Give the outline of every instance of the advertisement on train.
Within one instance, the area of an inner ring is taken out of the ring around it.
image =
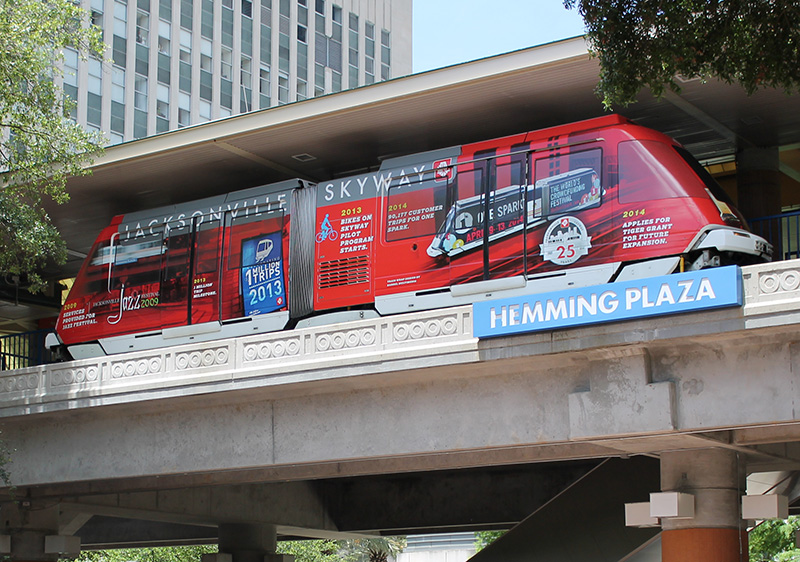
[[[629,278],[647,275],[654,260],[672,264],[663,274],[718,265],[756,263],[772,257],[769,243],[743,229],[743,220],[719,186],[685,149],[664,135],[614,115],[507,137],[382,160],[379,170],[312,184],[295,179],[193,202],[119,216],[99,236],[74,285],[56,327],[62,344],[99,343],[113,354],[149,344],[167,328],[204,324],[219,337],[286,328],[311,316],[365,310],[386,314],[464,304],[515,286],[530,292],[539,279],[563,279],[567,288],[574,275],[583,275],[582,285],[611,282],[623,273]],[[288,201],[298,210],[290,221]]]

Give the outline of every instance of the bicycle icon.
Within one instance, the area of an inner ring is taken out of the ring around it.
[[[326,214],[321,225],[321,230],[316,235],[316,241],[320,243],[327,239],[333,241],[338,238],[338,231],[334,230],[331,225],[329,218],[329,214]]]

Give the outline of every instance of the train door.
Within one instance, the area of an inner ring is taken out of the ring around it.
[[[192,264],[193,244],[194,238],[192,224],[183,223],[172,225],[168,224],[165,230],[163,268],[163,275],[159,300],[162,327],[170,327],[184,325],[189,323],[190,290],[189,292]]]
[[[289,247],[284,248],[284,240],[288,245],[288,236],[284,236],[285,214],[283,209],[278,209],[253,213],[225,213],[225,249],[223,257],[223,281],[221,289],[221,305],[222,321],[268,313],[283,309],[287,307],[285,257]]]
[[[451,285],[504,278],[522,274],[524,270],[525,257],[524,216],[526,190],[524,153],[514,153],[476,160],[459,166],[454,184],[454,207],[452,231],[451,270]]]
[[[141,230],[135,235],[128,237],[113,236],[111,242],[107,294],[113,304],[106,319],[107,328],[104,335],[112,335],[118,333],[153,330],[156,326],[153,317],[153,312],[159,304],[164,233],[160,228],[152,227],[145,231]]]
[[[189,301],[189,324],[199,324],[219,320],[219,305],[220,283],[219,267],[220,263],[220,250],[223,234],[221,226],[221,220],[212,215],[208,215],[194,218],[194,241],[190,267],[192,283],[191,294]]]
[[[487,191],[489,195],[487,216],[485,229],[488,233],[489,244],[484,248],[485,278],[490,279],[505,278],[523,274],[525,270],[526,254],[526,239],[523,235],[524,229],[526,186],[526,156],[512,148],[513,155],[501,156],[489,162]]]

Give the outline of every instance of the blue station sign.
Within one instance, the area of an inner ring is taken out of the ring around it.
[[[741,306],[743,301],[741,269],[736,265],[636,280],[473,303],[473,336],[484,338],[563,328],[735,306]]]

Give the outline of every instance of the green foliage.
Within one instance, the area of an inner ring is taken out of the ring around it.
[[[373,538],[346,540],[316,540],[282,541],[277,544],[277,552],[281,554],[290,554],[296,557],[296,562],[378,562],[386,559],[383,555],[395,557],[406,545],[405,537],[377,537]],[[75,562],[199,562],[203,554],[216,553],[219,548],[215,545],[191,546],[83,551]]]
[[[66,257],[64,244],[42,206],[46,198],[62,204],[67,198],[65,186],[68,176],[86,174],[84,166],[102,147],[102,138],[97,134],[88,132],[68,119],[71,101],[56,84],[64,47],[73,47],[84,53],[102,56],[104,49],[98,30],[87,25],[86,13],[69,0],[0,0],[0,248],[0,273],[27,276],[33,290],[41,288],[42,280],[36,273],[49,262],[62,263]]]
[[[214,553],[218,551],[216,545],[193,545],[189,546],[140,548],[88,551],[83,551],[75,562],[200,562],[202,555],[208,553]]]
[[[626,105],[634,101],[637,93],[644,87],[649,87],[655,96],[661,96],[667,87],[678,92],[677,75],[689,78],[714,76],[728,83],[738,83],[750,94],[763,87],[781,88],[791,93],[800,90],[800,6],[796,0],[585,0],[563,0],[567,8],[577,7],[586,24],[589,43],[601,66],[599,92],[606,107],[616,104]]]
[[[787,520],[766,520],[752,530],[749,534],[749,553],[751,562],[795,562],[800,561],[800,550],[795,548],[795,532],[800,529],[800,518],[792,516]]]
[[[298,541],[283,541],[278,543],[277,548],[278,553],[283,554],[290,554],[296,557],[295,562],[344,562],[344,559],[338,555],[341,541],[327,540],[302,540]]]
[[[488,546],[504,535],[508,531],[502,530],[497,531],[482,531],[476,532],[476,538],[475,543],[476,551],[479,551]]]
[[[406,547],[406,539],[403,535],[399,537],[375,537],[359,539],[353,539],[340,542],[339,556],[343,559],[349,562],[386,562],[389,557],[395,557]]]

